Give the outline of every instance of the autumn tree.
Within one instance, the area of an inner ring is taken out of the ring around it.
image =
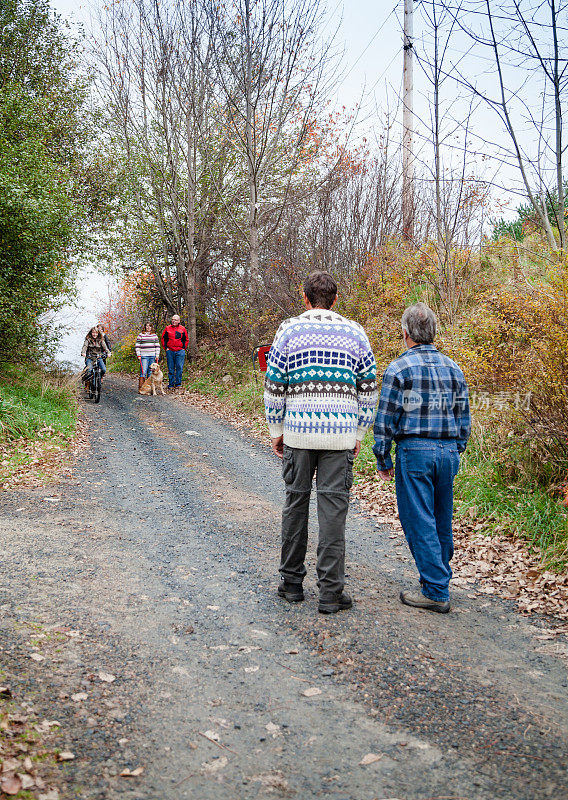
[[[101,95],[109,110],[109,146],[121,154],[124,206],[115,219],[115,240],[123,239],[122,259],[126,268],[150,267],[160,299],[170,313],[178,312],[186,318],[190,337],[189,354],[196,355],[198,315],[206,294],[207,284],[224,251],[219,237],[214,245],[226,171],[227,149],[218,132],[223,120],[223,109],[213,97],[209,73],[211,43],[199,5],[189,0],[159,5],[149,0],[125,0],[108,7],[101,23],[104,36],[97,49]]]
[[[441,0],[440,4],[452,16],[460,30],[467,38],[468,50],[492,62],[493,68],[473,76],[464,67],[463,59],[451,58],[445,71],[464,88],[483,101],[497,116],[506,135],[506,142],[478,132],[476,138],[504,165],[514,165],[519,173],[523,190],[553,250],[566,247],[564,154],[566,148],[563,123],[568,89],[568,59],[565,34],[566,4],[560,0],[536,0],[529,2],[514,0]]]
[[[80,175],[85,135],[82,107],[86,88],[78,73],[78,45],[70,37],[59,19],[53,15],[46,0],[7,0],[0,5],[0,348],[12,358],[20,350],[29,354],[45,330],[39,321],[41,315],[64,301],[72,290],[73,278],[72,254],[77,250],[85,224]]]
[[[233,224],[246,241],[248,252],[248,268],[253,276],[259,276],[261,248],[278,227],[289,204],[312,125],[332,85],[332,63],[329,44],[322,41],[323,6],[318,0],[237,0],[234,4],[221,6],[208,0],[206,7],[211,40],[214,70],[212,77],[227,109],[226,140],[235,152],[247,185],[246,220],[231,214]]]

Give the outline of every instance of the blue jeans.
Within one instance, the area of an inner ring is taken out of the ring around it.
[[[450,563],[453,553],[452,519],[453,513],[453,482],[459,468],[460,461],[455,440],[432,439],[416,437],[411,437],[397,442],[395,473],[397,501],[399,516],[410,550],[419,572],[422,591],[425,596],[436,601],[449,601],[449,585],[452,574]]]
[[[185,350],[173,351],[168,349],[166,352],[167,365],[168,365],[169,388],[177,387],[181,385],[182,377],[182,373],[186,352]]]
[[[145,378],[149,377],[151,364],[156,360],[154,356],[141,356],[141,363],[140,376]]]
[[[104,376],[106,372],[106,367],[104,359],[101,356],[98,360],[98,364],[101,371],[101,376]],[[85,364],[88,368],[93,366],[93,359],[89,358],[85,358]]]

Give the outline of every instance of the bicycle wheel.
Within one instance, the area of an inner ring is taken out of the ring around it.
[[[99,404],[101,393],[101,377],[99,372],[97,371],[95,374],[93,381],[94,385],[94,402]]]
[[[94,396],[94,377],[89,380],[88,385],[88,398],[92,400]]]

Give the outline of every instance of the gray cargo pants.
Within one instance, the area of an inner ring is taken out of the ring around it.
[[[320,450],[291,448],[284,445],[282,472],[286,487],[286,498],[282,516],[282,546],[280,570],[283,579],[289,583],[301,584],[306,574],[304,562],[307,548],[309,503],[314,473],[317,473],[316,481],[319,530],[319,539],[317,551],[317,572],[320,597],[325,599],[334,597],[342,592],[344,587],[345,555],[345,525],[349,502],[349,492],[353,482],[353,466],[354,458],[352,450]]]

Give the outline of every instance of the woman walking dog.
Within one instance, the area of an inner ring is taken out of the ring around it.
[[[139,393],[146,378],[150,377],[151,365],[159,360],[160,352],[160,343],[156,333],[154,333],[151,323],[146,322],[135,343],[135,351],[140,363],[140,367],[139,385],[138,389]]]

